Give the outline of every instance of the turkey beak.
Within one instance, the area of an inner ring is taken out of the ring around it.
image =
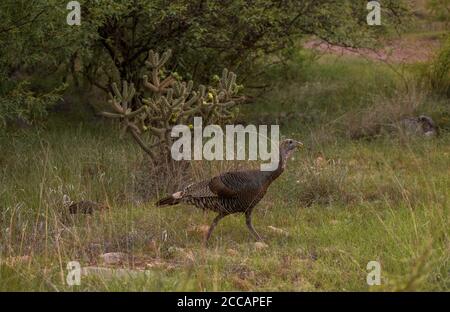
[[[300,148],[304,146],[304,144],[303,143],[299,141],[295,141],[296,144],[294,145],[298,148]]]

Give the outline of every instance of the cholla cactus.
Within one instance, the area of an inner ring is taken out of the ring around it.
[[[122,119],[123,132],[130,132],[136,141],[151,158],[155,159],[156,152],[167,152],[172,143],[170,133],[173,126],[179,124],[189,124],[195,116],[202,116],[204,123],[223,123],[233,118],[234,108],[240,99],[235,97],[238,91],[235,74],[224,69],[221,77],[216,88],[200,85],[195,91],[193,81],[183,82],[178,80],[172,75],[164,76],[164,66],[172,54],[169,49],[160,57],[158,53],[150,51],[146,64],[149,70],[149,75],[143,75],[143,90],[139,90],[142,98],[134,99],[138,104],[138,109],[132,110],[129,105],[136,94],[133,84],[128,84],[125,80],[122,84],[122,91],[120,92],[116,84],[112,85],[113,92],[110,96],[109,103],[113,112],[101,112],[105,117]],[[142,137],[142,133],[149,133],[149,141],[151,145],[147,144]]]

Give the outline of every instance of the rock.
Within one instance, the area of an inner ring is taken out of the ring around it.
[[[229,248],[229,249],[226,250],[227,254],[230,256],[234,257],[239,255],[238,251],[237,251],[234,249]]]
[[[133,270],[118,268],[97,267],[93,266],[88,266],[90,267],[85,267],[81,269],[81,274],[85,276],[94,276],[104,278],[123,278],[136,277],[149,275],[153,272],[145,270]]]
[[[277,234],[283,235],[285,236],[289,236],[289,232],[286,231],[286,230],[274,227],[275,226],[268,226],[269,229],[273,232]]]
[[[112,265],[123,264],[123,263],[128,261],[128,254],[120,252],[109,252],[111,253],[106,253],[101,255],[100,257],[103,261],[104,264],[108,265]]]
[[[269,247],[266,243],[262,242],[255,242],[254,245],[256,250],[261,250],[265,249]]]

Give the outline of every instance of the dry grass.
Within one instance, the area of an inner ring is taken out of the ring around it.
[[[371,138],[378,136],[384,133],[390,133],[398,129],[396,124],[407,117],[417,116],[417,112],[424,106],[426,96],[423,92],[415,88],[412,88],[406,92],[397,92],[393,97],[377,96],[373,99],[373,104],[366,108],[360,111],[353,111],[348,113],[344,119],[344,125],[347,136],[352,139]]]
[[[296,182],[298,189],[296,199],[301,206],[308,207],[314,204],[321,205],[330,205],[336,202],[341,202],[347,204],[352,202],[356,199],[352,192],[352,188],[348,176],[348,170],[345,165],[338,161],[325,159],[323,156],[319,156],[312,161],[305,163],[299,173]]]

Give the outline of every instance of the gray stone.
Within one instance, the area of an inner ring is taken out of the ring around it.
[[[112,268],[102,267],[88,266],[90,267],[85,267],[81,269],[81,274],[85,276],[94,276],[107,279],[114,278],[132,278],[145,276],[149,276],[152,272],[148,270],[132,270],[120,268]]]
[[[104,264],[109,265],[114,265],[121,264],[128,261],[128,254],[120,252],[109,252],[111,253],[106,253],[101,255],[100,257],[103,261]]]

